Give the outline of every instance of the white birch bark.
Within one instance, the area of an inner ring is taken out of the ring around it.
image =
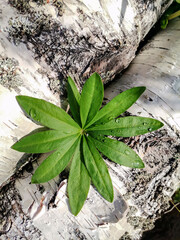
[[[178,151],[179,141],[177,137],[179,133],[179,111],[178,107],[179,95],[179,53],[179,18],[170,24],[167,30],[158,34],[143,50],[133,62],[123,76],[105,90],[107,102],[121,91],[136,85],[147,85],[147,90],[135,106],[128,110],[132,114],[158,118],[165,122],[165,128],[157,132],[138,137],[123,140],[136,151],[144,161],[146,166],[145,170],[135,170],[119,166],[106,160],[113,182],[115,194],[115,198],[112,204],[105,202],[92,186],[87,200],[80,214],[76,217],[72,216],[68,208],[68,199],[66,193],[66,180],[62,181],[63,175],[43,185],[33,185],[29,183],[33,172],[45,156],[29,164],[21,171],[10,179],[10,183],[2,188],[0,198],[1,239],[103,239],[123,239],[129,235],[131,239],[140,239],[143,230],[147,230],[153,226],[154,219],[167,209],[168,201],[175,190],[179,185],[179,174]],[[20,112],[14,97],[18,94],[24,94],[46,99],[59,105],[57,84],[54,88],[52,77],[57,79],[58,74],[62,74],[61,82],[68,73],[75,77],[79,88],[82,84],[84,77],[97,70],[106,82],[118,72],[128,65],[132,59],[140,41],[158,17],[149,7],[157,3],[159,15],[161,2],[152,3],[148,2],[144,3],[142,18],[137,18],[138,26],[137,36],[129,26],[129,34],[124,35],[115,23],[117,14],[108,14],[111,8],[102,1],[101,5],[78,1],[76,5],[66,1],[63,16],[56,18],[53,14],[55,21],[61,19],[62,24],[68,29],[74,28],[85,22],[93,26],[94,19],[99,19],[103,16],[113,19],[106,21],[107,37],[112,37],[109,43],[113,43],[114,35],[118,38],[126,36],[128,43],[117,49],[113,47],[109,53],[109,62],[106,53],[109,45],[105,46],[104,55],[96,55],[96,51],[101,51],[103,46],[102,41],[103,37],[94,40],[93,30],[91,36],[92,46],[97,41],[95,48],[81,48],[77,37],[77,49],[82,49],[79,53],[75,51],[73,66],[68,68],[66,64],[63,69],[62,59],[69,60],[62,54],[58,53],[49,65],[47,55],[51,56],[49,51],[44,54],[41,59],[35,60],[32,50],[36,48],[32,41],[36,36],[31,37],[31,42],[27,39],[16,46],[7,39],[9,31],[1,33],[1,63],[3,74],[1,81],[7,78],[0,90],[0,105],[1,153],[3,157],[0,161],[2,167],[0,169],[1,183],[5,182],[14,172],[16,164],[22,155],[8,149],[16,140],[37,127]],[[21,15],[3,1],[2,6],[2,25],[4,30],[10,15],[24,18],[24,13]],[[93,17],[92,23],[80,10],[80,16],[86,19],[79,24],[75,12],[80,3],[80,9]],[[87,55],[98,59],[98,63],[79,62]],[[129,1],[126,12],[130,11],[129,6],[135,6],[133,10],[141,11],[138,7],[139,1],[133,5],[133,1]],[[50,5],[38,7],[54,14],[55,8]],[[46,35],[44,39],[42,49],[38,48],[39,53],[51,39]],[[129,15],[125,15],[123,27],[128,28],[127,20]],[[107,9],[102,13],[97,11],[97,7]],[[87,25],[83,25],[82,30],[88,32]],[[88,13],[93,8],[95,14]],[[69,43],[61,49],[69,51],[66,47]],[[104,20],[98,24],[103,27]],[[136,39],[132,45],[132,36]],[[49,84],[54,91],[50,91]],[[36,3],[31,2],[32,7]],[[74,10],[74,18],[71,17]],[[79,72],[81,78],[77,77]],[[7,80],[13,78],[12,82]],[[87,49],[91,49],[88,53]],[[124,58],[120,59],[124,54]]]
[[[142,158],[146,166],[144,170],[139,170],[131,169],[114,164],[112,162],[106,161],[108,165],[113,182],[115,193],[115,201],[111,204],[104,201],[95,190],[91,187],[87,200],[81,212],[77,217],[72,216],[68,207],[68,199],[66,193],[66,180],[62,180],[58,188],[59,179],[58,178],[43,185],[35,185],[29,184],[31,179],[32,173],[37,166],[37,161],[33,162],[33,167],[27,166],[21,174],[16,176],[16,181],[4,187],[1,197],[1,211],[7,209],[8,213],[3,217],[1,235],[2,240],[7,239],[78,239],[125,239],[126,236],[134,240],[140,238],[143,231],[152,228],[154,220],[162,214],[168,207],[168,202],[173,193],[179,186],[179,179],[180,173],[178,149],[179,143],[177,136],[179,133],[179,125],[177,105],[179,101],[179,63],[175,60],[179,58],[179,18],[168,25],[168,29],[160,33],[146,46],[132,63],[126,72],[106,89],[105,94],[107,101],[111,99],[121,91],[133,86],[143,85],[147,86],[147,90],[134,106],[129,109],[129,113],[138,115],[155,117],[160,119],[165,122],[165,128],[156,132],[137,137],[125,139],[125,142],[135,150]],[[171,97],[167,98],[170,93]]]
[[[0,162],[0,185],[8,179],[13,174],[17,161],[22,155],[11,150],[10,146],[19,138],[31,131],[35,126],[33,123],[23,117],[15,100],[15,95],[22,94],[46,99],[59,105],[59,95],[63,96],[65,90],[66,78],[69,74],[76,80],[78,87],[81,87],[84,79],[89,76],[92,72],[96,71],[100,74],[105,82],[112,80],[115,75],[127,66],[134,57],[139,43],[144,37],[162,13],[172,1],[159,0],[152,3],[151,1],[141,1],[125,0],[101,1],[97,0],[91,1],[80,1],[76,0],[72,1],[67,0],[62,2],[58,0],[40,4],[41,1],[32,1],[0,0],[1,17],[0,60],[1,66],[0,70],[1,74],[0,84],[0,127],[1,131]]]

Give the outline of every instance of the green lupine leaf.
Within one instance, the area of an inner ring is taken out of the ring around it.
[[[125,144],[122,142],[105,137],[102,137],[92,138],[89,136],[88,138],[92,139],[92,140],[99,151],[101,152],[111,160],[121,165],[122,165],[133,168],[143,168],[144,166],[144,164],[139,156],[130,148]]]
[[[124,112],[130,107],[132,106],[145,90],[147,88],[143,87],[135,87],[130,89],[129,89],[121,93],[114,98],[106,105],[99,111],[89,124],[87,124],[86,129],[93,124],[99,125],[99,124],[108,122],[109,121],[117,117]]]
[[[81,125],[80,114],[80,99],[81,97],[79,92],[74,82],[71,77],[68,77],[68,88],[67,86],[68,94],[68,99],[70,106],[71,112],[73,116],[73,117],[78,124]]]
[[[99,75],[95,72],[86,82],[80,95],[76,86],[72,79],[68,77],[68,98],[71,110],[74,120],[63,110],[55,105],[40,99],[24,96],[17,96],[17,101],[25,113],[32,119],[46,127],[35,130],[15,143],[12,148],[18,151],[30,153],[43,153],[53,151],[36,170],[32,178],[32,183],[41,183],[46,182],[55,177],[65,169],[65,167],[70,166],[70,171],[68,183],[68,190],[70,207],[73,214],[77,215],[81,209],[87,197],[90,185],[90,177],[94,185],[102,196],[107,200],[113,202],[113,188],[111,179],[107,167],[100,154],[99,151],[113,161],[125,166],[135,168],[143,168],[144,164],[138,155],[130,148],[123,143],[103,136],[108,135],[127,137],[142,134],[156,130],[164,125],[157,120],[139,117],[128,117],[116,119],[119,115],[128,109],[140,96],[144,91],[146,87],[136,87],[125,91],[114,98],[102,109],[98,111],[101,106],[104,92],[103,88],[103,84]]]
[[[100,154],[99,153],[91,140],[87,139],[87,142],[85,136],[83,136],[83,150],[85,165],[91,178],[94,185],[96,187],[98,191],[107,201],[112,202],[113,200],[113,188],[111,180],[107,167]]]
[[[87,81],[86,81],[82,90],[80,104],[80,114],[81,118],[82,126],[83,127],[94,118],[94,117],[101,106],[104,92],[103,85],[102,81],[100,77],[97,73],[93,73]]]
[[[79,128],[78,124],[62,109],[53,104],[41,99],[33,98],[34,97],[24,96],[21,95],[16,97],[17,100],[22,109],[26,112],[26,114],[36,121],[47,127],[58,130],[63,130],[68,131],[70,128],[70,132],[73,128]]]
[[[11,148],[20,152],[33,153],[44,153],[49,152],[56,149],[72,139],[74,139],[75,136],[78,136],[77,131],[75,132],[64,132],[56,130],[45,130],[47,131],[43,131],[28,135],[22,138],[16,143],[11,147]]]
[[[87,197],[90,185],[90,178],[88,173],[85,167],[83,162],[81,160],[80,144],[78,144],[74,155],[72,161],[70,169],[70,172],[68,180],[68,188],[69,202],[71,210],[72,213],[76,216],[79,212],[83,206],[84,203]]]
[[[72,158],[75,150],[79,141],[79,137],[75,136],[72,139],[72,136],[69,140],[67,139],[66,143],[62,144],[62,146],[60,147],[53,153],[45,159],[42,163],[37,169],[32,177],[31,183],[41,183],[46,182],[52,179],[62,172],[68,164]]]
[[[163,123],[157,120],[151,118],[139,117],[131,116],[127,116],[129,117],[118,118],[110,121],[104,124],[94,126],[86,130],[89,132],[89,131],[93,131],[97,133],[95,134],[106,135],[110,135],[120,137],[128,137],[135,136],[149,132],[151,132],[160,128],[163,126]]]

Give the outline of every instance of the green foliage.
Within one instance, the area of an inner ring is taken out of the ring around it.
[[[69,77],[68,80],[68,99],[70,106],[71,113],[73,118],[60,108],[43,100],[25,96],[17,96],[16,99],[23,110],[28,117],[45,127],[32,132],[15,143],[12,147],[16,151],[31,153],[43,153],[53,151],[43,162],[37,169],[32,178],[32,183],[42,183],[48,181],[56,176],[66,168],[70,163],[70,170],[68,182],[68,191],[70,207],[73,214],[77,215],[81,209],[87,197],[91,179],[98,192],[108,201],[113,202],[113,187],[107,167],[101,156],[100,152],[116,163],[129,167],[136,168],[143,168],[144,164],[138,155],[130,148],[122,142],[106,137],[109,135],[124,137],[134,136],[156,130],[164,125],[161,122],[150,118],[134,117],[117,118],[122,113],[128,109],[141,95],[145,91],[145,87],[136,87],[125,91],[114,98],[104,107],[100,110],[102,103],[104,91],[102,81],[98,74],[94,73],[86,82],[80,95],[73,80]]]
[[[180,201],[180,187],[175,193],[172,198],[172,199],[174,203],[179,203]]]
[[[172,4],[166,11],[163,15],[161,19],[160,20],[160,24],[162,29],[165,29],[167,27],[169,20],[173,19],[179,16],[180,16],[180,0],[174,0],[174,2]]]

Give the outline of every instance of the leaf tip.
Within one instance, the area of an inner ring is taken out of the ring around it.
[[[34,174],[31,179],[31,183],[34,184],[40,183],[36,177],[35,174]]]
[[[164,125],[165,124],[160,121],[159,122],[160,126],[159,128],[163,127]]]
[[[145,168],[145,164],[142,162],[141,168]]]
[[[78,206],[73,204],[73,202],[72,204],[73,198],[72,201],[69,199],[69,204],[71,212],[74,216],[77,216],[81,210],[83,206],[83,205]]]
[[[110,195],[110,201],[108,202],[112,203],[114,199],[114,192],[111,197]]]
[[[142,162],[144,161],[140,161],[139,163],[138,161],[136,168],[140,168],[141,169],[145,167],[144,163]]]
[[[14,150],[17,150],[15,148],[15,144],[17,143],[13,144],[10,148]]]
[[[72,81],[72,79],[69,75],[67,79],[68,81],[68,83]]]
[[[142,93],[146,90],[146,89],[145,85],[144,87],[143,85],[141,88],[140,86]]]
[[[92,75],[100,77],[100,75],[96,72],[95,71]]]
[[[72,214],[75,216],[77,216],[79,214],[80,210],[78,211],[74,211],[71,209]]]
[[[114,194],[112,192],[112,194],[105,197],[106,196],[102,196],[109,202],[112,203],[114,199]]]
[[[21,151],[18,146],[18,142],[17,142],[13,144],[10,148],[17,151],[21,152],[25,152],[23,151]]]
[[[17,102],[19,103],[21,96],[22,95],[18,95],[15,97]]]
[[[15,98],[18,99],[20,99],[18,98],[22,95],[16,95]]]
[[[26,96],[21,95],[16,95],[15,97],[17,101],[22,100],[20,99]]]
[[[100,74],[99,74],[96,72],[95,72],[90,76],[93,77],[98,80],[103,84],[102,81]]]

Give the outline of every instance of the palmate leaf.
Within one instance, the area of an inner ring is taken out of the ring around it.
[[[70,106],[71,112],[73,116],[73,117],[78,124],[81,125],[80,114],[80,99],[81,97],[79,92],[74,82],[71,78],[72,77],[68,77],[68,84],[67,88],[68,92],[68,99]]]
[[[133,168],[144,168],[144,164],[139,156],[130,148],[125,144],[122,142],[105,137],[99,137],[95,138],[95,134],[93,137],[88,136],[89,140],[90,138],[92,142],[93,141],[98,150],[106,156],[111,160],[121,165]]]
[[[151,132],[158,129],[163,126],[163,123],[157,120],[150,118],[141,117],[129,116],[130,117],[126,117],[114,119],[104,124],[97,125],[89,128],[90,129],[87,129],[88,132],[92,131],[96,133],[96,134],[105,135],[110,135],[118,137],[128,137],[135,136]]]
[[[13,145],[12,148],[18,151],[30,153],[43,153],[55,150],[42,163],[35,172],[32,178],[32,183],[41,183],[46,182],[55,177],[61,172],[71,163],[68,184],[68,190],[70,207],[73,214],[77,215],[81,209],[87,197],[90,185],[90,179],[92,179],[93,184],[102,196],[109,202],[113,202],[113,188],[108,169],[99,152],[99,151],[113,161],[124,166],[135,168],[143,168],[144,164],[138,155],[130,148],[123,143],[106,137],[103,135],[109,135],[127,137],[142,134],[156,130],[162,126],[162,123],[154,119],[138,117],[128,117],[115,119],[122,113],[128,109],[141,95],[144,91],[146,87],[136,87],[125,91],[114,98],[103,108],[99,111],[103,98],[103,84],[99,75],[95,72],[86,82],[80,95],[76,86],[72,79],[68,77],[68,98],[72,115],[74,120],[62,109],[54,105],[43,100],[25,96],[17,96],[17,101],[26,114],[46,128],[41,128],[32,132]]]
[[[62,144],[57,150],[45,159],[42,163],[37,169],[32,177],[31,183],[41,183],[46,182],[50,180],[55,177],[63,171],[68,164],[72,158],[74,154],[74,152],[78,144],[79,140],[79,136],[74,136],[73,138],[67,139],[66,143]]]
[[[99,75],[97,73],[93,73],[87,81],[86,81],[82,90],[80,102],[80,113],[82,125],[82,128],[89,122],[92,120],[101,106],[103,98],[104,92],[103,84],[101,79]]]
[[[33,98],[34,97],[24,96],[21,95],[16,97],[16,98],[18,102],[21,107],[26,113],[29,116],[34,120],[49,128],[55,129],[58,130],[71,130],[75,128],[80,128],[78,124],[62,109],[53,104],[41,99]]]
[[[84,154],[85,165],[91,178],[94,185],[97,189],[98,191],[107,201],[112,202],[113,200],[113,188],[110,176],[106,165],[101,156],[94,145],[92,141],[88,138],[87,137],[87,141],[84,135],[83,138],[83,156]]]
[[[68,188],[69,202],[71,210],[72,213],[76,216],[79,212],[84,204],[85,201],[87,197],[90,186],[90,178],[86,168],[85,167],[83,162],[82,161],[82,156],[80,150],[80,143],[78,144],[73,157],[71,165],[70,170],[68,181]]]
[[[137,101],[137,100],[145,90],[147,88],[143,87],[134,87],[123,92],[115,97],[106,105],[102,108],[90,122],[90,123],[86,125],[86,129],[93,124],[97,125],[108,122],[113,119],[117,117],[128,109],[131,105]]]
[[[28,135],[22,138],[16,143],[11,147],[11,148],[20,152],[33,153],[44,153],[49,152],[58,148],[59,147],[72,139],[74,139],[75,136],[78,136],[77,131],[75,132],[64,132],[57,130],[45,130],[47,131],[43,131]]]

